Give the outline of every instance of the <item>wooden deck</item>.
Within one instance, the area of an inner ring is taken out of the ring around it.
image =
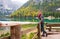
[[[55,34],[57,35],[50,35],[47,37],[42,37],[42,39],[60,39],[60,34]]]
[[[60,39],[60,32],[55,32],[51,31],[53,32],[48,32],[48,36],[46,37],[42,37],[42,39]]]
[[[52,27],[60,27],[60,23],[59,24],[47,24],[47,27],[50,27],[50,29],[49,29],[50,32],[47,32],[48,33],[48,36],[47,37],[42,37],[42,39],[60,39],[60,30],[57,30],[56,29],[51,31]],[[58,28],[57,29],[58,29]],[[60,29],[60,28],[59,28]]]

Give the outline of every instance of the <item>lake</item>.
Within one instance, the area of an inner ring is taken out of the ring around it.
[[[38,20],[35,16],[34,18],[30,17],[27,18],[23,17],[17,18],[19,17],[15,18],[0,18],[0,21],[15,21],[26,22],[39,22],[39,18]],[[60,23],[60,18],[58,19],[59,18],[53,19],[50,20],[45,18],[44,21],[48,23],[54,23],[52,22],[57,23],[57,22]]]

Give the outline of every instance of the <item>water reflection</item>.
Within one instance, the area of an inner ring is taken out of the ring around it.
[[[39,22],[39,21],[35,16],[34,18],[30,17],[26,18],[25,17],[22,17],[18,18],[0,18],[0,21],[16,21],[27,22]],[[47,22],[60,22],[60,17],[59,19],[57,18],[49,20],[50,19],[45,18],[44,21]]]
[[[12,19],[8,18],[0,18],[0,21],[10,21]]]

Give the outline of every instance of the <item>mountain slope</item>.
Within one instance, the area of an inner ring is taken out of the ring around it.
[[[5,0],[0,0],[0,16],[3,15],[1,16],[8,15],[9,15],[14,11],[21,7],[22,5],[19,1],[18,3],[16,2],[12,2],[11,0],[7,0],[3,1]]]
[[[43,15],[47,17],[47,16],[51,16],[58,17],[59,16],[60,17],[59,13],[60,15],[60,13],[55,10],[60,7],[60,0],[57,1],[55,0],[50,1],[52,0],[42,0],[44,1],[40,0],[29,0],[29,1],[16,11],[11,14],[10,16],[16,16],[14,17],[19,16],[17,17],[22,16],[34,16],[32,17],[37,16],[38,12],[38,10],[42,10],[43,14]],[[57,14],[57,15],[56,16],[56,14]]]

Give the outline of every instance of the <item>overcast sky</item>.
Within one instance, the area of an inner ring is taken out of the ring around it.
[[[15,4],[17,6],[17,10],[19,8],[28,1],[30,0],[11,0],[13,4]]]
[[[29,0],[12,0],[14,3],[14,1],[24,3],[25,3]]]

